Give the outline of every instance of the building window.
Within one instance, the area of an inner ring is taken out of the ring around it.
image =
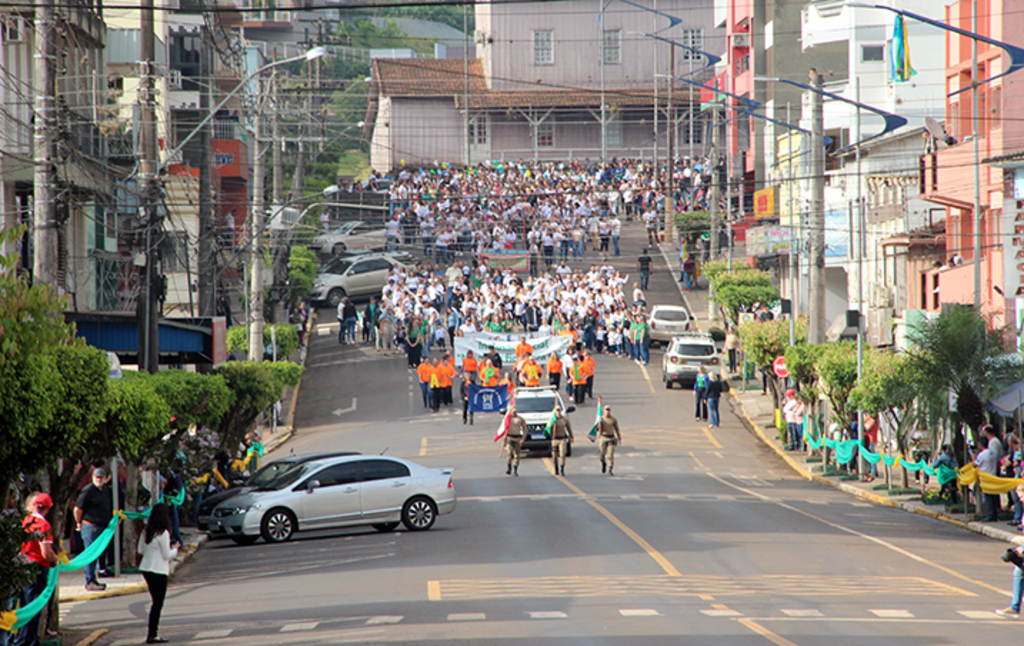
[[[678,140],[684,145],[694,145],[703,143],[703,131],[705,127],[702,117],[696,116],[691,119],[679,124],[681,131]]]
[[[165,232],[164,236],[159,245],[159,249],[163,272],[167,273],[182,272],[186,271],[189,263],[188,255],[187,236],[186,232]]]
[[[0,35],[5,43],[23,42],[23,36],[24,26],[20,17],[12,15],[5,15],[0,18]]]
[[[623,145],[623,122],[617,117],[612,117],[606,124],[605,129],[606,147],[621,148]]]
[[[535,132],[536,143],[536,147],[541,148],[550,148],[554,147],[554,122],[546,119],[544,122],[537,124]]]
[[[553,48],[553,30],[537,30],[533,32],[533,56],[535,65],[550,65],[554,63]]]
[[[469,123],[469,140],[472,145],[486,145],[488,140],[488,125],[486,116],[480,116],[472,119]]]
[[[685,29],[679,42],[684,46],[693,48],[699,50],[703,50],[704,46],[704,29]],[[682,49],[681,61],[694,61],[702,59],[702,55],[686,49]]]
[[[863,45],[861,48],[862,53],[861,62],[880,62],[884,61],[884,45]]]
[[[618,29],[614,30],[603,30],[602,59],[604,64],[608,65],[621,64],[622,60],[621,35],[621,30]]]
[[[736,61],[735,66],[736,70],[735,72],[737,76],[744,73],[750,69],[750,54],[745,54]]]
[[[991,112],[990,116],[991,122],[991,128],[996,129],[1001,128],[1001,114],[1002,90],[1001,86],[995,86],[991,92],[991,104],[990,108]]]

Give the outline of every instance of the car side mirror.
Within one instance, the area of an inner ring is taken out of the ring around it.
[[[571,413],[575,412],[576,408],[575,406],[571,405],[567,407],[566,410],[567,413]]]
[[[319,480],[314,479],[309,481],[306,486],[307,492],[310,493],[317,488],[319,488],[321,484]]]

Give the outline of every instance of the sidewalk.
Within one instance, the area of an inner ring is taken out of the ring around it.
[[[787,451],[775,436],[775,412],[771,396],[762,395],[760,378],[747,381],[748,390],[743,390],[743,382],[737,379],[730,381],[729,397],[733,410],[753,434],[778,454],[802,478],[832,487],[872,503],[896,508],[930,517],[995,539],[1024,545],[1024,534],[1002,522],[988,523],[965,519],[963,514],[947,514],[943,505],[926,505],[921,502],[920,491],[906,494],[889,493],[885,486],[880,462],[879,477],[872,482],[844,479],[845,475],[824,474],[820,460],[810,462],[807,454]],[[723,322],[710,320],[708,292],[704,289],[685,292],[680,288],[680,293],[686,306],[696,317],[699,328],[704,331],[714,327],[723,327]],[[666,243],[660,248],[670,268],[678,276],[677,249]],[[892,469],[892,481],[897,484],[901,476],[900,469]],[[933,479],[927,489],[937,489],[937,482]],[[911,486],[916,485],[911,478]]]

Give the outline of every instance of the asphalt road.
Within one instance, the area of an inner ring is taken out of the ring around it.
[[[440,644],[805,646],[832,645],[1017,644],[1019,627],[991,612],[1008,604],[1011,569],[997,559],[1005,546],[931,519],[864,503],[831,489],[799,479],[747,431],[726,404],[720,430],[692,421],[692,393],[662,387],[658,352],[647,370],[621,359],[598,357],[596,388],[621,421],[624,441],[618,452],[615,478],[601,475],[595,445],[578,440],[564,478],[554,476],[547,458],[526,458],[518,478],[506,476],[493,438],[498,416],[478,416],[475,426],[463,426],[460,410],[433,414],[423,408],[418,388],[402,357],[385,357],[361,347],[337,346],[333,317],[326,311],[312,337],[308,368],[299,396],[296,436],[280,450],[300,453],[338,449],[399,455],[429,466],[454,467],[459,508],[424,533],[341,530],[302,535],[288,544],[240,546],[221,541],[208,543],[171,583],[161,633],[176,643],[247,644]],[[135,644],[144,638],[148,596],[136,595],[77,604],[65,611],[66,626],[112,629],[100,644]],[[666,271],[652,277],[651,303],[677,303],[680,296]],[[595,406],[590,402],[571,416],[581,438],[592,423]],[[634,261],[638,244],[625,244],[624,266]]]

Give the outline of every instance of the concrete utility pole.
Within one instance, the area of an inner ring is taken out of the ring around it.
[[[600,4],[599,23],[599,52],[600,74],[600,97],[601,101],[600,112],[601,126],[600,130],[601,158],[602,167],[606,163],[607,155],[606,128],[607,124],[606,111],[605,82],[605,28],[604,17],[606,0],[598,0]]]
[[[810,171],[809,176],[810,199],[808,221],[809,258],[808,317],[807,333],[809,344],[820,344],[825,342],[826,323],[825,300],[825,219],[824,215],[825,159],[823,114],[822,77],[813,67],[809,74],[814,91],[810,91],[811,121],[809,144]]]
[[[981,312],[981,228],[982,224],[981,201],[980,153],[978,69],[978,38],[972,38],[972,74],[971,78],[972,96],[972,118],[974,169],[973,237],[974,283],[974,306],[976,311]],[[972,32],[978,33],[978,13],[977,0],[973,0],[971,12]]]
[[[216,286],[214,277],[217,270],[216,263],[216,238],[217,234],[212,197],[212,171],[213,165],[211,145],[211,123],[200,128],[198,139],[200,150],[199,181],[199,229],[198,252],[198,315],[203,317],[216,315]],[[203,84],[200,94],[200,120],[204,119],[209,113],[211,105],[212,86],[214,82],[212,36],[204,25],[202,31],[200,57],[200,74]]]
[[[464,103],[463,114],[463,133],[465,145],[465,152],[464,163],[467,168],[472,165],[472,158],[471,154],[472,138],[469,131],[470,116],[469,109],[469,43],[468,20],[468,5],[463,5],[464,56],[463,54],[464,77],[463,98]]]
[[[157,124],[155,110],[155,45],[153,0],[141,0],[140,23],[140,58],[142,69],[139,90],[141,100],[140,111],[140,152],[141,220],[145,228],[143,249],[145,264],[143,271],[142,290],[138,303],[138,321],[140,332],[138,359],[140,369],[154,374],[159,368],[159,342],[158,333],[162,298],[156,283],[160,277],[158,243],[162,235],[158,203],[159,197],[158,179]]]
[[[719,181],[719,171],[718,166],[719,162],[718,141],[718,112],[717,107],[712,109],[712,125],[710,141],[710,154],[709,165],[711,170],[710,205],[710,225],[711,259],[715,258],[718,250],[717,239],[717,233],[720,217],[719,207],[721,187]]]
[[[674,104],[674,89],[676,69],[675,62],[676,58],[674,42],[669,44],[669,58],[670,66],[667,105],[668,109],[667,116],[668,134],[666,168],[666,185],[667,191],[665,203],[665,212],[666,228],[672,225],[674,233],[674,216],[676,209],[674,195],[674,177],[676,149],[676,124]]]
[[[264,195],[265,157],[260,149],[263,142],[262,121],[262,105],[255,110],[254,126],[255,158],[254,164],[253,195],[250,222],[253,249],[250,270],[250,295],[248,359],[258,363],[263,359],[264,348],[263,335],[264,324],[263,267],[263,251],[260,242],[264,226]],[[256,95],[262,97],[262,83],[258,84]]]
[[[34,185],[33,280],[37,283],[46,284],[53,288],[57,287],[59,262],[58,253],[58,226],[55,204],[55,185],[56,179],[54,161],[56,154],[55,83],[56,79],[55,62],[56,47],[54,42],[56,31],[53,0],[39,0],[36,6],[34,27],[36,48],[34,78],[35,103],[34,108]]]
[[[796,295],[799,251],[796,225],[797,221],[794,211],[794,202],[793,198],[795,185],[793,166],[793,131],[790,127],[787,136],[788,170],[788,202],[790,237],[790,242],[788,259],[789,263],[789,295],[791,307],[789,321],[789,346],[795,346],[795,323],[798,313]],[[786,123],[791,125],[791,105],[787,101],[786,118]]]
[[[271,320],[275,323],[287,323],[287,306],[291,297],[287,289],[288,277],[288,260],[289,252],[288,237],[289,229],[272,224],[272,244],[271,255],[273,262],[273,278],[275,290]],[[281,127],[280,118],[281,110],[279,84],[274,82],[271,89],[271,99],[274,106],[272,128],[272,204],[275,211],[281,212],[277,225],[283,224],[280,220],[283,216],[282,206],[284,202],[284,182]]]

